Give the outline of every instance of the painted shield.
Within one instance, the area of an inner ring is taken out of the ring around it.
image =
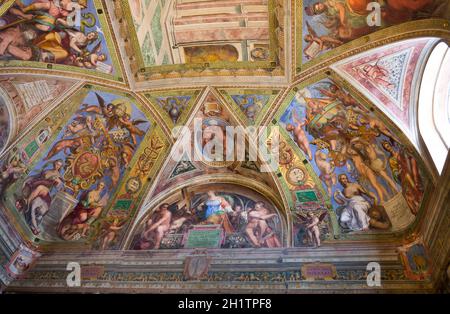
[[[185,261],[185,265],[184,274],[185,278],[189,280],[196,280],[200,279],[208,274],[208,272],[210,264],[210,257],[209,257],[205,255],[203,256],[192,256],[186,257]]]
[[[96,173],[100,166],[100,157],[94,153],[88,152],[84,152],[78,156],[75,161],[73,165],[73,172],[74,176],[82,179],[86,179],[90,177]]]

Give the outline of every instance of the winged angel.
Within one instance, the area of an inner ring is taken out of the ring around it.
[[[320,235],[320,230],[319,226],[322,221],[324,220],[327,215],[327,212],[324,212],[318,216],[312,211],[309,211],[306,215],[306,216],[300,213],[297,213],[297,216],[302,222],[305,226],[307,233],[308,242],[309,244],[314,246],[315,247],[320,247],[321,245]]]

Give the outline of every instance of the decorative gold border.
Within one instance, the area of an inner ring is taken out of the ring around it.
[[[314,184],[314,188],[320,193],[324,202],[326,206],[327,211],[330,218],[330,225],[331,229],[327,241],[335,239],[340,236],[341,232],[338,223],[336,213],[332,207],[330,198],[328,194],[323,186],[322,182],[313,168],[312,164],[309,162],[302,165],[306,169]],[[279,116],[277,119],[277,124],[280,130],[280,134],[283,140],[287,143],[289,147],[294,153],[298,161],[302,161],[305,160],[305,155],[295,143],[289,135],[287,131],[281,126],[279,120]],[[296,201],[293,196],[293,192],[290,187],[290,185],[285,176],[283,171],[279,169],[279,173],[284,174],[278,179],[282,182],[283,190],[286,196],[290,200],[289,205],[290,203],[291,214],[296,213],[295,205]],[[292,93],[292,99],[296,93]],[[286,107],[290,104],[292,100],[291,100]],[[280,116],[281,116],[284,112]]]

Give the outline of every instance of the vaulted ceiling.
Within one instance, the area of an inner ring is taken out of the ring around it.
[[[373,24],[378,17],[366,9],[369,1],[267,0],[117,0],[113,1],[79,0],[80,15],[70,13],[68,1],[61,0],[59,7],[52,1],[1,1],[0,12],[0,85],[1,223],[18,234],[5,246],[10,253],[22,242],[40,252],[171,249],[196,248],[189,239],[190,230],[218,223],[205,218],[208,202],[217,197],[227,202],[233,212],[222,224],[223,239],[214,248],[313,248],[305,227],[309,212],[319,218],[318,231],[323,246],[400,242],[414,235],[430,214],[430,193],[436,189],[436,171],[425,150],[417,129],[417,100],[424,66],[436,43],[450,39],[450,7],[446,0],[402,1],[383,1],[378,26]],[[175,160],[170,156],[183,145],[178,126],[194,130],[196,118],[201,119],[201,127],[254,126],[280,127],[280,164],[274,172],[262,171],[267,161],[213,162],[194,160]],[[272,217],[257,241],[250,234],[251,222],[240,213],[249,212],[261,201]],[[170,230],[163,230],[163,240],[149,239],[149,227],[159,215],[156,209],[166,202],[171,213]]]

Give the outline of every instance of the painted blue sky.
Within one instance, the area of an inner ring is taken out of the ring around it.
[[[298,102],[297,98],[295,96],[280,119],[280,124],[284,129],[288,123],[293,123],[293,112],[296,112],[298,116],[301,120],[306,117],[306,107]],[[332,81],[328,79],[324,79],[306,88],[310,93],[310,97],[317,98],[324,98],[324,96],[315,88],[327,86],[323,83],[332,83]],[[341,174],[346,174],[352,183],[358,180],[356,170],[349,171],[347,165],[335,168],[335,172],[337,177]],[[337,184],[332,187],[332,195],[329,196],[334,209],[338,208],[340,206],[334,199],[333,194],[338,190],[342,191],[344,189],[338,181]],[[310,163],[317,175],[320,175],[320,171],[317,166],[314,159],[314,155],[318,149],[316,145],[310,144],[313,157],[313,159]],[[381,148],[381,142],[390,140],[386,136],[382,135],[376,138],[377,146]],[[309,133],[307,127],[305,130],[310,143],[314,140],[314,137]],[[389,187],[383,180],[379,180],[382,185],[389,191]],[[391,172],[389,165],[385,168],[390,176]],[[366,187],[375,193],[375,191],[368,185],[363,185]],[[321,181],[325,192],[327,189],[326,185]],[[326,149],[321,150],[328,155],[329,151]],[[352,166],[352,162],[348,160],[347,164]],[[304,159],[309,159],[304,153],[303,155]],[[290,137],[293,139],[292,133],[289,133]],[[368,116],[372,114],[367,112]]]
[[[85,117],[89,115],[93,116],[92,114],[84,113],[79,114],[74,114],[68,122],[64,126],[62,130],[54,141],[44,152],[30,174],[32,175],[37,174],[43,170],[48,168],[50,166],[46,165],[51,161],[54,161],[59,159],[66,160],[67,156],[63,151],[60,152],[54,156],[48,161],[43,160],[55,143],[62,139],[64,135],[66,128],[74,119],[77,115],[81,115]],[[97,93],[104,98],[106,104],[107,104],[117,99],[124,99],[124,98],[113,94],[97,91],[90,91],[86,98],[81,102],[80,108],[82,108],[82,104],[93,105],[98,105],[97,97],[96,97],[95,93]],[[143,120],[148,121],[144,114],[132,103],[127,99],[132,105],[131,120]],[[138,125],[140,129],[146,132],[150,129],[150,123],[143,123]],[[136,151],[143,138],[143,137],[137,136],[137,144]],[[105,180],[109,186],[111,182],[109,178],[105,177]],[[121,169],[121,176],[123,175],[124,169]]]

